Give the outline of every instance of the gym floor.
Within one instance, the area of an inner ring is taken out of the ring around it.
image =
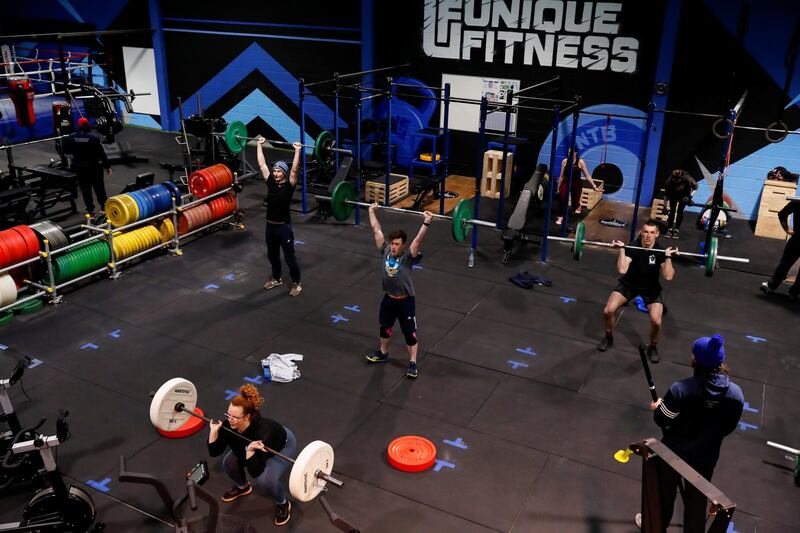
[[[368,366],[363,355],[376,349],[380,292],[379,263],[370,228],[292,215],[304,290],[298,298],[289,298],[287,285],[268,292],[261,288],[269,274],[264,243],[263,189],[252,181],[239,198],[247,214],[245,231],[222,229],[185,245],[183,257],[157,256],[128,267],[119,280],[96,279],[67,293],[63,304],[17,320],[0,330],[2,372],[6,375],[20,354],[42,362],[27,371],[23,381],[29,400],[16,385],[11,396],[24,424],[47,415],[50,430],[58,408],[70,409],[71,439],[58,449],[59,468],[77,481],[98,483],[111,494],[162,517],[167,516],[151,488],[117,482],[119,455],[127,457],[129,470],[157,474],[177,497],[186,471],[206,456],[206,430],[180,441],[160,438],[148,420],[149,393],[176,375],[192,380],[200,390],[200,406],[212,418],[224,414],[227,393],[248,380],[259,381],[261,359],[274,352],[304,354],[298,381],[259,385],[268,402],[262,412],[292,428],[301,446],[317,438],[329,442],[336,450],[335,470],[346,485],[327,494],[335,511],[366,532],[574,532],[630,532],[641,498],[641,460],[634,455],[628,465],[615,462],[613,452],[659,432],[647,407],[649,399],[636,347],[647,337],[647,316],[630,306],[619,320],[616,346],[604,354],[594,349],[602,334],[602,305],[616,282],[613,254],[588,249],[580,262],[572,261],[568,244],[551,243],[550,263],[538,263],[538,246],[524,246],[507,265],[501,265],[502,243],[492,231],[483,229],[475,268],[467,268],[468,246],[452,242],[448,224],[435,222],[423,245],[424,260],[414,274],[418,303],[420,378],[407,380],[402,335],[392,340],[390,365]],[[799,446],[800,364],[796,306],[757,291],[764,274],[720,268],[712,279],[688,262],[681,262],[664,295],[668,308],[660,348],[662,362],[652,367],[658,391],[690,373],[689,348],[694,337],[722,332],[734,381],[741,385],[747,404],[739,429],[725,441],[713,482],[738,504],[730,532],[800,532],[799,494],[783,454],[766,446],[766,440]],[[411,475],[391,468],[386,457],[387,443],[401,435],[422,435],[437,444],[440,467]],[[92,490],[99,516],[110,532],[171,531],[166,526]],[[251,521],[259,531],[272,531],[273,504],[253,494],[221,509]],[[287,531],[334,531],[318,502],[294,503]],[[32,490],[21,488],[3,496],[0,522],[17,519]],[[520,269],[548,278],[554,285],[525,291],[507,282]],[[168,135],[132,130],[162,153],[175,160],[174,140]],[[382,226],[416,232],[418,218],[381,211]],[[218,495],[230,486],[218,461],[210,458],[211,478],[205,488]],[[778,256],[781,242],[764,243]],[[727,242],[721,241],[721,253],[733,253]],[[115,166],[115,180],[128,171]]]

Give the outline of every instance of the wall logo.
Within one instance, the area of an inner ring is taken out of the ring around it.
[[[423,51],[432,58],[464,60],[477,59],[481,51],[485,62],[490,63],[499,55],[505,64],[524,65],[632,73],[636,72],[639,47],[639,39],[619,35],[622,10],[622,2],[580,2],[572,0],[425,0],[424,7]]]

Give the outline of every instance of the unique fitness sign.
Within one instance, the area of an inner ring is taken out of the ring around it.
[[[496,57],[502,57],[505,64],[522,65],[630,73],[636,72],[639,47],[639,39],[619,35],[623,10],[622,2],[582,2],[569,0],[425,0],[424,7],[423,48],[427,56],[435,58],[463,60],[477,59],[481,51],[485,62],[492,63]]]

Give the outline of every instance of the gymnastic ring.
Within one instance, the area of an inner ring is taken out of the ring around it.
[[[771,123],[765,130],[765,136],[766,140],[770,143],[778,143],[784,140],[788,135],[789,129],[786,123],[781,120]],[[773,138],[770,136],[770,132],[774,127],[778,127],[784,130],[778,138]]]
[[[712,132],[715,137],[722,140],[727,139],[728,135],[727,130],[730,124],[730,127],[734,126],[729,118],[719,117],[715,122],[712,127]],[[723,136],[718,133],[718,125],[724,121],[727,123],[726,126],[726,132]]]

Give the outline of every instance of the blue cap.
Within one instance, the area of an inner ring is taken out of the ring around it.
[[[697,363],[702,366],[711,369],[716,369],[725,361],[724,341],[723,337],[717,333],[712,336],[708,337],[702,337],[695,340],[692,347],[692,353]]]
[[[288,177],[289,169],[288,164],[284,161],[278,161],[273,164],[273,168],[277,168],[282,170],[284,174],[284,175]]]

